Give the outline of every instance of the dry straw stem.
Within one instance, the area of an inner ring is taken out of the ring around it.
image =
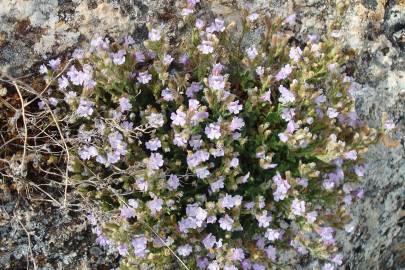
[[[33,269],[35,270],[39,269],[38,268],[36,264],[36,261],[32,251],[31,235],[30,234],[27,230],[23,223],[21,221],[18,216],[14,213],[14,219],[17,220],[20,225],[25,232],[27,236],[28,243],[29,249],[29,256],[27,253],[27,269],[31,269],[28,267],[30,266],[29,261],[31,259],[33,265]]]

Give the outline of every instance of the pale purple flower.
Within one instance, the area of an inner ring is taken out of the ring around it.
[[[84,50],[79,48],[77,48],[77,50],[76,48],[72,54],[72,58],[78,60],[82,59],[84,56]]]
[[[69,85],[69,81],[68,80],[65,76],[60,76],[62,77],[58,78],[58,85],[61,90],[65,90],[68,85]]]
[[[261,77],[262,76],[264,75],[264,71],[265,71],[263,67],[262,66],[258,66],[256,69],[256,74]]]
[[[100,234],[102,235],[99,235],[96,239],[96,243],[100,245],[101,246],[106,246],[110,244],[110,241],[108,237],[104,235]]]
[[[214,52],[213,42],[207,40],[203,40],[200,45],[197,46],[198,49],[201,53],[206,55]]]
[[[173,140],[173,144],[180,147],[185,147],[187,144],[187,137],[186,137],[181,133],[175,133]]]
[[[220,90],[224,90],[225,86],[225,77],[221,75],[210,75],[208,79],[208,85],[211,89],[219,91]]]
[[[270,103],[271,105],[271,91],[270,89],[262,94],[260,98],[264,101],[266,101]]]
[[[145,143],[146,148],[151,151],[157,151],[161,146],[161,142],[158,138],[154,138],[150,140]]]
[[[231,131],[240,130],[245,126],[245,123],[243,119],[239,117],[233,117],[231,122],[229,126],[229,128]]]
[[[234,114],[238,114],[242,109],[243,107],[240,103],[239,105],[239,100],[231,102],[230,103],[227,108],[228,108],[229,112],[233,113]]]
[[[181,14],[183,16],[188,16],[194,12],[195,11],[191,8],[183,8]]]
[[[278,90],[281,94],[279,101],[284,104],[287,103],[296,101],[295,100],[295,96],[290,90],[286,88],[282,85],[280,85]]]
[[[277,260],[276,259],[276,256],[277,252],[276,248],[271,245],[269,245],[265,248],[264,252],[265,251],[267,258],[268,258],[273,261]]]
[[[280,140],[280,141],[284,142],[284,143],[288,141],[288,136],[284,133],[279,133],[278,136]]]
[[[129,199],[128,201],[128,205],[129,205],[135,209],[139,207],[139,202],[137,200],[133,199]]]
[[[158,128],[162,127],[164,123],[164,119],[162,114],[158,113],[151,113],[150,115],[146,117],[148,122],[150,126],[154,128]]]
[[[191,254],[192,250],[192,246],[188,244],[182,246],[179,246],[177,249],[177,253],[181,256],[186,257]]]
[[[98,154],[97,148],[93,146],[85,146],[78,151],[79,155],[82,160],[88,160],[93,157],[96,157]]]
[[[386,131],[390,131],[394,129],[395,127],[395,126],[394,122],[390,119],[388,120],[386,120],[384,124],[384,128]]]
[[[152,216],[155,216],[158,212],[162,210],[163,202],[164,201],[160,198],[156,198],[152,200],[147,202],[147,206],[151,212]]]
[[[204,27],[205,23],[203,20],[199,19],[197,19],[195,23],[196,28],[198,29],[202,29]]]
[[[186,93],[187,97],[191,98],[193,97],[195,93],[199,92],[201,87],[200,84],[201,83],[196,82],[192,82],[190,86],[188,88],[187,86]]]
[[[276,75],[276,80],[278,81],[286,79],[292,72],[292,69],[290,65],[288,64],[286,65],[282,68],[281,69]]]
[[[162,98],[166,101],[172,101],[174,100],[173,91],[171,89],[167,88],[166,88],[162,90],[161,94]]]
[[[237,158],[232,158],[232,159],[229,166],[232,168],[234,168],[238,167],[239,163],[239,159]]]
[[[331,263],[327,263],[323,265],[322,270],[334,270],[335,268]]]
[[[276,185],[276,190],[273,192],[274,200],[277,202],[281,200],[283,200],[287,197],[287,193],[290,187],[291,187],[287,181],[287,180],[282,179],[281,175],[277,172],[277,174],[272,178],[274,182]]]
[[[189,141],[189,145],[195,150],[199,149],[202,145],[203,141],[201,139],[201,135],[192,135],[191,139]]]
[[[255,46],[252,46],[246,49],[246,53],[247,55],[250,60],[254,60],[258,55],[258,52]]]
[[[242,201],[242,197],[239,195],[231,196],[233,195],[226,194],[223,198],[219,200],[220,206],[225,209],[230,209],[236,206],[238,206],[240,205]]]
[[[297,123],[296,125],[296,122],[292,120],[288,122],[286,131],[291,134],[294,133],[295,130],[299,127]]]
[[[170,117],[173,122],[172,123],[173,125],[178,126],[179,126],[183,127],[186,123],[186,114],[184,112],[177,108],[176,113],[171,113],[171,117]]]
[[[220,125],[217,123],[210,123],[205,129],[205,133],[209,139],[213,140],[218,139],[221,137],[221,132]]]
[[[157,170],[161,167],[162,167],[164,162],[163,160],[163,156],[159,153],[152,153],[148,161],[147,167],[151,170]]]
[[[121,155],[125,155],[127,151],[126,152],[127,143],[123,141],[123,137],[122,134],[116,131],[111,133],[108,136],[108,140],[112,149],[114,149],[117,153]]]
[[[230,264],[226,264],[223,269],[224,270],[238,270],[235,266]]]
[[[163,64],[166,65],[170,65],[174,59],[170,54],[165,54],[163,58]]]
[[[145,57],[143,53],[139,51],[136,51],[134,56],[135,56],[136,61],[139,62],[143,62],[145,61]]]
[[[308,185],[308,179],[302,178],[298,178],[297,181],[298,184],[306,188]]]
[[[123,112],[132,110],[132,104],[131,104],[129,99],[126,97],[121,97],[119,100],[120,112],[122,112],[123,114]]]
[[[60,66],[61,62],[60,58],[56,58],[58,59],[53,59],[48,62],[49,67],[54,71],[58,69]]]
[[[269,241],[273,241],[279,239],[281,236],[281,234],[279,230],[275,230],[275,229],[268,228],[266,231],[265,236]]]
[[[128,132],[132,130],[134,125],[132,122],[127,121],[123,121],[121,124],[121,126],[124,130]]]
[[[321,227],[319,231],[319,235],[320,235],[325,245],[331,245],[335,243],[335,238],[334,240],[333,233],[334,231],[332,227]]]
[[[210,187],[212,192],[216,192],[223,188],[224,188],[224,178],[222,177],[221,176],[218,180],[210,184]]]
[[[147,181],[143,178],[138,178],[135,183],[137,187],[139,190],[144,192],[148,191],[149,186]]]
[[[356,175],[360,177],[363,177],[365,173],[366,167],[363,163],[362,165],[360,165],[356,166],[354,170],[355,170]]]
[[[202,163],[208,160],[210,155],[207,151],[203,150],[199,150],[194,153],[188,156],[187,159],[187,163],[189,168],[192,169],[196,167]]]
[[[266,228],[270,225],[270,223],[272,220],[272,216],[270,215],[268,215],[268,211],[266,210],[265,209],[262,213],[262,214],[256,216],[256,218],[259,224],[259,227]]]
[[[151,30],[148,34],[148,38],[152,41],[159,41],[161,38],[161,34],[159,30],[157,29],[151,29]]]
[[[302,49],[301,51],[300,47],[293,47],[290,49],[289,56],[294,62],[298,62],[300,60],[302,53]]]
[[[179,58],[179,63],[180,63],[184,65],[186,65],[189,61],[189,57],[187,53],[183,53]]]
[[[131,242],[133,247],[135,256],[140,257],[145,257],[148,251],[147,250],[147,238],[143,235],[138,235],[134,237]]]
[[[128,246],[126,244],[122,244],[117,247],[117,248],[119,255],[124,256],[128,255]]]
[[[135,209],[131,207],[124,206],[120,208],[121,213],[121,217],[126,218],[131,218],[135,216]]]
[[[332,107],[328,108],[327,113],[328,117],[332,119],[337,117],[339,114],[335,108],[330,108]]]
[[[295,198],[292,202],[291,206],[292,212],[294,215],[299,216],[303,216],[305,213],[305,201],[299,200]]]
[[[58,102],[59,102],[58,99],[54,98],[55,97],[51,97],[48,99],[48,103],[53,106],[57,106]]]
[[[83,99],[80,99],[80,102],[76,112],[81,117],[88,117],[92,115],[94,111],[93,105],[94,107],[94,102]]]
[[[125,36],[124,41],[124,46],[127,47],[131,45],[135,44],[135,40],[130,36],[126,35],[128,36]]]
[[[137,78],[140,83],[144,84],[148,84],[152,79],[152,75],[147,72],[149,71],[144,71],[146,72],[140,72]]]
[[[210,174],[209,169],[208,171],[207,167],[203,167],[201,168],[197,168],[195,173],[198,178],[203,179],[207,178]]]
[[[121,65],[124,64],[125,60],[126,51],[124,50],[120,50],[116,53],[111,53],[111,57],[113,61],[113,63],[117,65]]]
[[[200,105],[200,102],[198,100],[194,99],[190,99],[188,103],[189,103],[189,109],[195,110],[199,110],[198,109]]]
[[[238,248],[234,248],[232,251],[232,260],[237,261],[243,261],[245,258],[245,254],[243,250],[244,249]]]
[[[47,67],[43,64],[42,64],[39,69],[40,74],[46,74],[48,71]]]
[[[259,17],[260,16],[256,13],[254,13],[250,14],[247,18],[250,22],[252,22],[256,21]]]
[[[290,15],[286,18],[285,18],[284,22],[290,25],[291,26],[295,25],[296,21],[296,14],[292,14]]]
[[[358,159],[357,158],[357,151],[355,150],[351,150],[351,151],[344,153],[344,155],[345,159],[354,160]]]
[[[207,33],[222,32],[225,30],[224,21],[220,19],[217,18],[210,26],[206,28]]]
[[[219,157],[224,156],[224,152],[223,148],[216,148],[218,149],[213,149],[211,152],[211,154],[215,157]]]
[[[90,45],[95,48],[106,50],[108,50],[110,41],[108,40],[110,39],[106,38],[104,40],[100,37],[97,38],[92,40],[91,41]]]
[[[314,44],[318,43],[320,38],[319,35],[313,34],[308,34],[308,36],[307,36],[309,41]]]
[[[180,182],[177,176],[173,174],[172,173],[169,177],[168,182],[167,180],[167,185],[169,190],[176,190],[180,184]]]
[[[220,270],[220,267],[216,261],[214,261],[210,263],[207,268],[209,270]]]
[[[232,231],[232,229],[234,221],[227,213],[224,217],[220,218],[218,222],[219,222],[221,229],[228,231]]]
[[[206,249],[208,249],[213,248],[216,243],[216,238],[217,237],[213,236],[211,233],[207,235],[202,241],[203,244]]]

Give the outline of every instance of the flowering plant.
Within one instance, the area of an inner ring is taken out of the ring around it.
[[[345,73],[346,54],[342,52],[333,32],[321,38],[311,35],[305,43],[293,43],[294,15],[282,20],[243,11],[240,24],[227,24],[218,18],[210,24],[192,15],[198,1],[190,1],[182,12],[191,27],[190,33],[174,48],[170,45],[162,29],[149,27],[149,34],[143,48],[136,47],[132,38],[128,37],[121,43],[99,38],[92,41],[90,50],[76,50],[68,67],[55,78],[55,71],[62,70],[60,59],[49,63],[50,70],[44,65],[40,69],[59,91],[53,97],[53,105],[67,116],[70,127],[70,138],[75,138],[69,166],[70,175],[86,198],[92,200],[95,211],[89,214],[100,245],[112,247],[121,256],[120,269],[216,269],[269,269],[298,263],[297,257],[310,255],[323,261],[323,269],[332,269],[343,262],[334,235],[338,229],[354,230],[346,206],[364,194],[358,182],[365,172],[364,154],[370,144],[374,143],[393,127],[392,122],[384,120],[384,127],[374,130],[356,116],[353,93],[359,85]],[[264,30],[259,43],[244,46],[244,38],[248,32],[261,26]],[[241,36],[235,39],[233,33],[240,26]]]

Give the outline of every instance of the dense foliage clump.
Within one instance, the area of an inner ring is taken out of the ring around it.
[[[121,43],[99,38],[92,41],[90,50],[76,50],[67,65],[62,65],[58,58],[40,69],[55,90],[52,97],[41,101],[40,106],[45,102],[58,110],[67,125],[70,140],[69,177],[80,191],[94,206],[89,218],[98,236],[98,243],[116,250],[121,256],[120,269],[226,269],[273,269],[298,262],[286,258],[312,256],[321,260],[325,269],[332,269],[343,262],[335,242],[335,232],[341,229],[354,230],[346,206],[364,194],[358,182],[365,172],[364,155],[368,146],[393,128],[391,121],[386,121],[383,128],[376,130],[368,127],[356,114],[353,93],[359,85],[345,73],[345,63],[348,59],[339,46],[336,36],[338,23],[323,37],[310,35],[304,43],[294,43],[294,16],[280,19],[243,11],[240,22],[227,24],[219,18],[210,23],[194,17],[195,1],[190,1],[182,13],[191,30],[176,47],[170,46],[162,29],[149,27],[149,35],[142,48],[135,46],[132,37],[127,37]],[[246,45],[245,36],[254,29],[262,29],[262,36],[258,43]]]

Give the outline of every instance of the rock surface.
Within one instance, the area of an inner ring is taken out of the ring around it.
[[[358,55],[354,64],[354,78],[363,85],[357,94],[357,109],[362,118],[369,120],[373,126],[378,126],[383,111],[387,112],[398,128],[396,135],[402,145],[394,149],[387,149],[379,144],[368,152],[369,169],[364,182],[364,199],[352,207],[356,228],[352,235],[339,235],[346,258],[344,269],[405,269],[405,87],[405,0],[352,0],[344,20],[344,28],[340,34],[345,44],[357,51]],[[119,38],[129,33],[139,42],[148,34],[144,23],[149,20],[164,24],[175,33],[182,27],[174,19],[182,0],[114,0],[108,1],[88,0],[84,1],[74,0],[2,0],[0,11],[0,66],[15,76],[30,73],[43,60],[64,54],[99,35]],[[40,269],[87,269],[96,269],[96,265],[114,266],[114,257],[108,257],[102,261],[94,260],[94,254],[103,252],[95,246],[84,247],[86,243],[92,243],[90,232],[84,224],[77,224],[72,213],[61,214],[53,210],[48,214],[42,206],[21,206],[18,214],[23,216],[28,230],[34,232],[31,239],[35,256],[40,256],[44,261]],[[302,39],[309,33],[319,33],[324,32],[328,21],[332,18],[336,6],[321,0],[216,0],[202,1],[204,16],[220,16],[230,20],[237,17],[238,5],[247,5],[253,10],[265,10],[271,14],[286,16],[296,11]],[[0,265],[2,269],[20,269],[26,262],[25,257],[28,251],[27,235],[18,224],[9,222],[1,228],[0,234],[8,236],[1,240]],[[4,215],[11,215],[13,206],[6,204]],[[53,227],[54,231],[43,230]]]

